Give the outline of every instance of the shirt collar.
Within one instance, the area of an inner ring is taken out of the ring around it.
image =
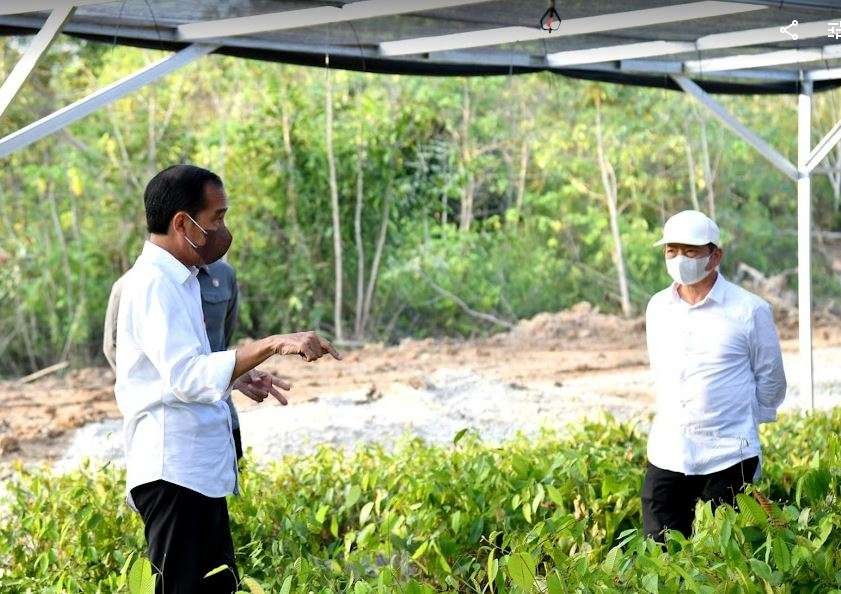
[[[168,251],[161,247],[147,240],[144,245],[141,258],[156,266],[162,270],[173,280],[178,284],[184,284],[191,276],[196,277],[198,270],[196,267],[187,267],[177,259]]]
[[[706,298],[707,300],[711,300],[719,304],[723,303],[725,299],[726,285],[727,281],[719,270],[715,283]]]
[[[720,305],[724,303],[727,282],[720,271],[718,271],[716,280],[709,292],[703,299],[694,305],[690,305],[681,298],[677,290],[678,283],[673,282],[671,286],[671,293],[672,297],[675,302],[682,303],[690,307],[699,307],[710,301],[712,301]]]

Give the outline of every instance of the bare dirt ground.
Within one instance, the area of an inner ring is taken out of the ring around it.
[[[321,361],[311,365],[291,358],[274,358],[263,367],[293,382],[291,403],[311,402],[325,395],[363,390],[373,401],[384,393],[407,387],[422,388],[436,371],[442,369],[467,369],[485,379],[503,383],[514,391],[538,384],[560,386],[574,378],[602,376],[612,371],[643,369],[647,363],[642,319],[627,320],[600,313],[587,304],[581,304],[568,311],[554,314],[542,314],[520,323],[509,332],[474,341],[439,340],[405,341],[397,346],[370,345],[347,351],[343,362]],[[29,462],[58,460],[65,452],[76,429],[93,422],[121,418],[113,394],[113,373],[105,367],[73,370],[24,385],[11,381],[0,382],[0,463],[4,466],[17,459]],[[824,323],[815,331],[815,345],[819,348],[841,345],[841,324]],[[780,327],[784,351],[796,351],[795,328]],[[610,391],[625,398],[650,399],[650,395],[625,393],[631,386],[615,385]],[[239,410],[245,413],[257,405],[237,392],[234,397]]]

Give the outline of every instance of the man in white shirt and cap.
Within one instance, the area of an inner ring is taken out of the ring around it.
[[[179,165],[162,170],[146,186],[144,201],[149,236],[138,259],[123,279],[117,323],[115,395],[124,420],[128,501],[142,515],[150,560],[159,574],[156,592],[165,594],[226,593],[237,590],[238,581],[225,496],[238,492],[238,479],[231,410],[225,401],[233,385],[259,395],[258,400],[272,395],[285,404],[281,391],[291,387],[281,379],[253,369],[273,355],[297,355],[311,362],[325,355],[341,358],[332,345],[312,332],[265,337],[231,350],[212,352],[203,317],[198,268],[222,256],[233,239],[224,222],[229,203],[221,179],[210,171],[190,165]],[[208,573],[225,564],[229,569],[205,578]]]
[[[734,504],[736,494],[758,476],[761,458],[758,424],[773,421],[787,391],[780,346],[769,303],[726,280],[718,270],[723,256],[718,225],[699,211],[687,210],[674,215],[665,223],[663,237],[654,245],[663,246],[666,267],[674,283],[650,299],[646,314],[647,343],[656,392],[656,413],[648,439],[648,466],[642,490],[643,526],[646,534],[662,542],[665,530],[678,530],[686,536],[691,534],[696,502],[709,500],[714,507],[723,503]]]

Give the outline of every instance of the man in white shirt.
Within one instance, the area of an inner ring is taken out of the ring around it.
[[[208,254],[205,265],[199,267],[197,277],[200,287],[205,326],[212,352],[228,350],[237,323],[239,298],[238,285],[234,269],[224,260],[216,259],[214,254]],[[113,283],[107,304],[103,330],[103,353],[112,370],[116,371],[116,354],[117,322],[123,278],[122,276]],[[238,461],[243,455],[239,417],[230,393],[225,400],[231,411],[234,442]],[[261,403],[263,395],[249,392],[247,386],[236,384],[232,387],[240,390],[246,396]]]
[[[735,503],[735,495],[759,474],[760,450],[757,425],[776,420],[776,411],[785,396],[786,384],[779,342],[769,304],[759,297],[727,281],[718,270],[723,254],[718,225],[699,211],[682,211],[665,223],[663,238],[654,245],[664,246],[665,264],[674,284],[650,298],[646,314],[647,343],[656,392],[656,413],[648,440],[648,467],[642,490],[644,533],[662,542],[666,528],[690,535],[697,500],[711,501],[713,506]]]
[[[214,173],[189,165],[178,165],[159,172],[148,184],[144,196],[147,225],[150,236],[132,269],[124,276],[117,323],[116,377],[115,395],[124,419],[128,500],[143,518],[151,562],[159,573],[156,592],[170,594],[236,591],[237,576],[225,497],[237,491],[238,479],[230,409],[225,401],[234,382],[264,397],[272,395],[285,404],[281,391],[291,387],[280,379],[253,369],[273,355],[298,355],[310,362],[328,354],[339,360],[340,356],[329,343],[312,332],[270,336],[232,350],[213,352],[205,329],[197,269],[226,250],[232,238],[223,221],[229,205],[222,181]],[[231,569],[204,579],[206,573],[224,564]]]

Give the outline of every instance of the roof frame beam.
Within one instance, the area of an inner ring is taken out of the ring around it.
[[[322,25],[432,10],[481,3],[489,0],[425,0],[421,3],[414,0],[359,0],[340,7],[327,6],[286,11],[184,24],[178,27],[179,40],[192,41],[244,35]]]
[[[709,73],[703,73],[711,75],[701,78],[724,79],[750,79],[768,82],[781,81],[788,82],[800,80],[799,74],[794,71],[772,69],[755,69],[737,70],[720,71]],[[634,60],[621,60],[619,64],[619,70],[626,72],[632,72],[642,74],[659,74],[684,75],[682,64],[676,61]],[[595,64],[580,67],[589,70],[598,69],[603,65]]]
[[[541,56],[514,54],[503,52],[473,52],[469,50],[435,52],[427,58],[429,64],[477,63],[490,66],[521,67],[540,69],[554,68]],[[240,36],[225,39],[224,46],[234,48],[254,48],[281,51],[338,55],[363,59],[383,58],[376,49],[325,45],[317,46],[281,40],[264,41],[254,37]],[[682,65],[679,61],[638,59],[565,67],[569,69],[577,69],[673,75],[683,75]],[[718,80],[753,80],[767,82],[798,80],[798,73],[789,69],[753,69],[715,72],[703,77]],[[76,18],[66,23],[63,29],[64,33],[113,37],[113,29]],[[164,29],[156,32],[138,27],[124,26],[120,31],[137,39],[162,40],[169,42],[178,42],[173,30]],[[37,29],[43,25],[43,18],[37,15],[14,15],[0,18],[0,24],[15,27]],[[815,80],[841,79],[841,71],[815,70],[806,76],[813,76]]]
[[[0,15],[7,15],[55,10],[73,6],[77,7],[87,5],[100,4],[114,1],[112,0],[13,0],[3,0],[0,4]]]
[[[554,66],[564,66],[643,58],[720,49],[726,49],[778,42],[781,36],[779,27],[767,27],[713,34],[702,36],[693,42],[653,41],[598,47],[590,49],[555,52],[547,55],[547,61]],[[826,37],[828,20],[800,24],[795,31],[800,40]]]
[[[737,68],[744,69],[783,65],[836,59],[841,57],[841,45],[828,45],[823,47],[791,49],[755,54],[746,54],[689,61],[684,62],[684,71],[692,73],[698,73],[713,72]]]
[[[562,20],[559,30],[549,33],[536,27],[504,27],[444,35],[385,42],[379,44],[380,54],[386,56],[396,56],[428,53],[440,51],[463,49],[592,33],[632,28],[761,10],[768,7],[735,2],[724,2],[712,0],[704,0],[682,4]]]
[[[148,84],[214,51],[219,46],[204,44],[193,44],[163,59],[149,65],[25,127],[0,139],[0,158],[4,157],[66,127],[74,122]]]

